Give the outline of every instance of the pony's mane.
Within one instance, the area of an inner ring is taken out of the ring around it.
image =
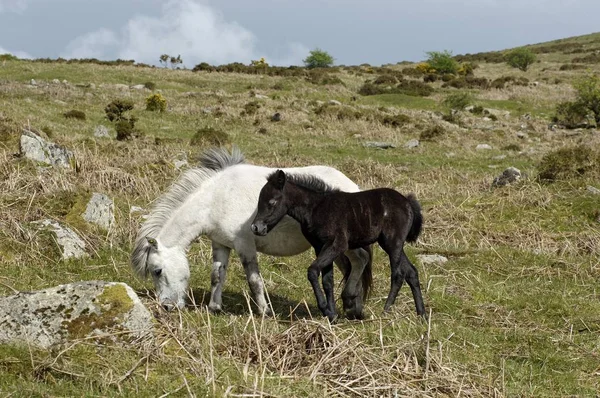
[[[303,174],[296,174],[286,173],[286,179],[287,181],[304,188],[314,192],[324,193],[335,192],[339,192],[339,189],[335,188],[328,184],[318,177],[313,175]],[[276,172],[269,175],[268,180],[271,181],[274,177]]]
[[[200,156],[200,167],[187,170],[182,175],[156,202],[148,218],[141,226],[136,239],[131,257],[131,265],[134,272],[141,278],[146,278],[148,271],[146,267],[149,246],[146,237],[156,238],[160,231],[168,221],[174,212],[206,181],[223,169],[237,164],[244,163],[244,157],[238,148],[234,147],[231,154],[224,148],[211,148]]]

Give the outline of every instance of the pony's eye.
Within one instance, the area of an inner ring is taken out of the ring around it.
[[[269,204],[269,206],[274,207],[277,203],[278,202],[274,199],[273,199],[268,202]]]
[[[162,271],[162,270],[160,267],[159,269],[155,269],[153,272],[156,277],[159,277],[161,275]]]

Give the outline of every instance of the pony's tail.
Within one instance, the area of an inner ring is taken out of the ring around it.
[[[413,213],[412,222],[407,238],[407,241],[413,243],[417,240],[421,232],[423,221],[421,207],[414,194],[410,193],[407,197]]]
[[[372,245],[370,245],[362,248],[366,250],[369,256],[367,263],[364,269],[361,277],[363,292],[363,302],[367,299],[370,293],[372,286],[373,281],[372,268],[373,256]]]

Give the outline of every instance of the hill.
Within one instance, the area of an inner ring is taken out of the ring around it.
[[[531,46],[540,60],[523,73],[484,54],[459,59],[477,63],[473,76],[424,76],[412,65],[336,67],[329,70],[247,70],[238,66],[238,72],[194,71],[78,62],[48,62],[5,59],[0,66],[0,296],[83,280],[123,281],[142,293],[153,290],[152,283],[135,279],[129,267],[129,255],[144,213],[132,211],[132,205],[147,209],[179,177],[184,158],[192,168],[198,153],[216,143],[239,146],[250,163],[272,166],[327,164],[338,168],[364,188],[386,186],[415,193],[423,207],[425,223],[419,243],[406,248],[419,270],[426,306],[432,314],[429,326],[416,319],[409,289],[404,286],[390,314],[380,313],[389,287],[389,265],[381,249],[375,249],[374,292],[366,304],[366,322],[339,321],[335,326],[320,317],[305,272],[314,255],[310,252],[291,258],[259,257],[261,272],[278,318],[253,318],[244,271],[233,255],[224,296],[224,314],[209,315],[204,305],[210,288],[211,242],[200,238],[189,250],[194,298],[199,307],[172,314],[162,312],[149,293],[143,299],[157,314],[158,342],[149,346],[135,341],[128,348],[82,340],[55,352],[14,345],[0,345],[0,391],[20,395],[117,395],[156,396],[161,394],[311,396],[592,396],[600,390],[598,374],[600,211],[600,198],[591,187],[599,188],[599,161],[593,157],[600,143],[598,128],[561,129],[551,122],[559,103],[576,99],[573,81],[600,71],[599,61],[572,61],[596,55],[600,37],[596,34]],[[25,126],[74,151],[78,166],[73,170],[44,167],[18,155],[20,134]],[[90,258],[64,261],[53,237],[36,229],[36,220],[53,219],[76,230],[87,244]],[[84,222],[80,213],[94,191],[114,198],[116,223],[108,232]],[[105,107],[114,100],[132,100],[136,131],[130,140],[116,141],[115,124],[106,118]],[[520,169],[522,180],[502,187],[492,187],[492,181],[508,167]],[[166,112],[146,111],[146,98],[159,93],[167,102]],[[548,164],[562,167],[553,183],[537,179]],[[446,263],[417,262],[416,255],[444,255]],[[109,138],[94,137],[98,125],[107,127]],[[370,147],[374,141],[394,145],[386,150]],[[85,113],[85,119],[64,116],[73,110]],[[561,159],[560,148],[574,149]],[[563,68],[565,64],[585,65],[581,68]],[[419,139],[418,147],[406,144]],[[282,120],[271,121],[276,112]]]

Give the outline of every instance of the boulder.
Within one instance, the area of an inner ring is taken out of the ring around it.
[[[420,143],[419,140],[415,139],[411,139],[405,143],[405,147],[409,149],[411,149],[419,146]]]
[[[441,255],[433,254],[428,255],[424,254],[421,254],[416,256],[419,261],[424,265],[437,264],[443,264],[447,262],[448,260],[447,258]]]
[[[138,85],[133,85],[130,87],[131,89],[140,90],[144,90],[146,88],[144,84],[136,84]]]
[[[600,189],[597,188],[593,186],[587,186],[587,188],[588,192],[589,192],[596,195],[600,195]]]
[[[368,141],[363,144],[364,147],[370,148],[387,149],[391,148],[395,148],[395,145],[390,143],[384,142],[372,141]]]
[[[505,186],[520,180],[522,176],[519,169],[512,167],[510,167],[503,171],[503,173],[499,176],[495,177],[492,183],[493,187]]]
[[[61,146],[51,142],[46,141],[34,132],[26,128],[23,131],[20,140],[20,152],[22,156],[45,164],[67,168],[73,167],[74,163],[74,157],[72,152]]]
[[[90,281],[62,285],[34,292],[23,292],[10,296],[0,298],[0,343],[23,343],[46,349],[75,339],[96,338],[103,342],[128,341],[152,335],[153,325],[153,318],[132,288],[123,283],[96,281]]]
[[[109,131],[107,127],[103,125],[100,125],[96,126],[93,133],[95,137],[100,138],[108,138],[109,136]]]
[[[85,213],[82,216],[86,221],[97,225],[107,230],[112,226],[115,220],[114,217],[114,201],[105,195],[98,193],[94,193],[87,205]]]
[[[489,150],[493,148],[488,144],[479,144],[476,146],[476,150]]]
[[[328,101],[328,104],[331,105],[341,106],[342,105],[340,101],[334,100],[332,99]]]
[[[72,230],[69,228],[60,224],[53,220],[48,219],[39,221],[33,223],[37,224],[51,232],[55,235],[56,241],[60,247],[62,252],[62,258],[65,260],[73,258],[78,258],[87,257],[86,246],[85,242]]]

